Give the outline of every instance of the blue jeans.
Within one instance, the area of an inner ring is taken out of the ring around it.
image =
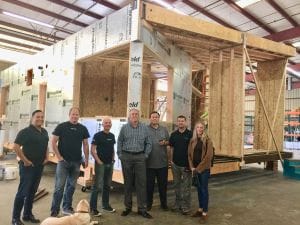
[[[95,163],[95,176],[91,194],[90,199],[90,208],[93,210],[97,209],[97,206],[98,194],[102,192],[102,207],[106,208],[110,206],[109,203],[109,194],[112,180],[113,168],[113,163],[111,164],[104,164],[98,165],[100,164]]]
[[[202,208],[203,210],[203,212],[208,212],[208,203],[209,199],[208,186],[208,180],[210,176],[210,170],[208,169],[206,170],[205,170],[201,173],[197,173],[198,183],[197,191],[198,193],[199,208]]]
[[[23,162],[21,161],[20,160],[19,165],[20,184],[19,184],[17,193],[15,197],[13,211],[13,219],[20,219],[21,212],[24,205],[23,217],[24,216],[28,216],[32,215],[33,202],[35,194],[38,188],[41,178],[44,166],[42,165],[38,165],[25,167]]]
[[[54,191],[52,204],[51,208],[51,212],[59,213],[60,207],[61,202],[63,197],[63,209],[66,210],[70,209],[72,206],[72,200],[76,185],[77,180],[79,176],[80,170],[80,162],[68,162],[64,160],[58,162],[56,170],[55,187]]]

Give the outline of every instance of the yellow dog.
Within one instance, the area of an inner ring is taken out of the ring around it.
[[[98,221],[91,221],[91,218],[89,213],[90,209],[90,208],[89,204],[87,200],[83,199],[77,204],[76,211],[73,215],[62,217],[61,218],[51,217],[46,218],[40,225],[91,225],[98,224]]]

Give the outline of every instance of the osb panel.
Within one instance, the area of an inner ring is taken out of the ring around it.
[[[109,115],[115,117],[122,117],[126,116],[127,106],[128,73],[128,62],[124,61],[120,62],[114,61],[102,61],[98,60],[96,61],[91,61],[83,63],[80,77],[80,84],[78,85],[80,88],[80,100],[81,116],[86,117],[93,117],[97,115]],[[150,78],[151,68],[145,64],[143,66],[143,84],[141,116],[147,118],[149,115],[150,93]]]
[[[283,150],[283,135],[284,113],[284,104],[285,86],[282,79],[285,79],[285,75],[286,59],[281,59],[283,60],[279,60],[264,62],[259,62],[258,65],[257,78],[259,87],[261,92],[268,116],[272,126],[274,122],[273,130],[274,134],[279,150]],[[275,149],[274,141],[270,141],[271,135],[263,109],[262,102],[259,98],[258,93],[256,95],[255,115],[254,138],[254,149],[262,149],[266,150],[271,149]]]
[[[221,138],[220,140],[221,135],[220,131],[221,121],[221,112],[220,114],[221,106],[221,94],[222,78],[221,80],[222,72],[222,63],[220,62],[216,62],[211,65],[209,77],[209,90],[210,94],[209,99],[209,136],[211,137],[217,154],[221,154]]]
[[[244,92],[243,59],[232,59],[234,60],[212,63],[210,71],[210,84],[209,91],[210,89],[209,106],[209,134],[213,141],[217,154],[236,156],[240,156],[242,152],[243,144],[244,104]]]
[[[245,87],[244,76],[245,72],[244,69],[245,67],[243,59],[234,59],[232,65],[232,70],[231,77],[232,75],[231,89],[232,97],[233,101],[231,102],[232,110],[231,118],[232,126],[231,136],[232,142],[232,153],[237,156],[242,154],[242,151],[244,147],[244,125],[245,97],[244,93]]]
[[[84,63],[81,75],[80,90],[80,104],[81,112],[82,116],[87,117],[92,117],[98,115],[107,115],[119,117],[126,116],[127,87],[128,77],[128,62],[101,61],[92,61]]]

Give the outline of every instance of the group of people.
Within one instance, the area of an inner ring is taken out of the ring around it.
[[[145,218],[151,219],[153,217],[148,213],[152,208],[155,183],[157,180],[160,202],[160,208],[165,211],[169,210],[167,200],[168,168],[172,168],[175,193],[175,201],[170,210],[180,212],[184,215],[190,214],[192,177],[197,180],[199,207],[191,216],[200,218],[200,222],[206,222],[208,217],[208,179],[210,175],[211,161],[213,154],[213,146],[211,140],[204,131],[205,125],[200,122],[196,123],[193,132],[188,129],[186,117],[178,115],[177,122],[178,129],[169,135],[167,129],[159,124],[160,114],[155,111],[151,112],[149,125],[140,122],[139,110],[131,109],[129,113],[128,122],[121,129],[117,141],[117,155],[121,161],[124,180],[124,203],[125,207],[120,216],[128,216],[132,211],[132,192],[136,190],[138,214]],[[89,133],[86,127],[78,122],[80,113],[78,108],[74,107],[69,110],[69,121],[60,124],[53,130],[51,143],[53,150],[57,157],[58,161],[56,169],[55,184],[51,208],[51,216],[55,217],[59,216],[62,201],[62,214],[67,215],[73,214],[72,200],[80,170],[80,165],[88,166],[89,146],[88,141]],[[30,126],[20,131],[15,139],[14,148],[19,159],[20,182],[14,203],[12,219],[12,225],[23,225],[21,219],[21,212],[23,208],[23,221],[29,221],[33,223],[41,222],[32,213],[33,200],[41,179],[43,168],[48,159],[48,145],[49,137],[47,132],[42,126],[44,122],[44,115],[41,110],[37,110],[32,113]],[[91,153],[95,161],[94,168],[95,172],[94,181],[90,196],[90,209],[93,216],[101,216],[98,206],[98,195],[102,194],[102,209],[112,213],[116,211],[110,204],[109,199],[115,156],[114,146],[116,142],[114,134],[110,132],[112,121],[108,116],[102,119],[103,130],[94,135],[91,145]],[[84,155],[84,160],[82,160],[82,148]]]

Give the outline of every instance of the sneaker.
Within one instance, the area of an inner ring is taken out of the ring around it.
[[[92,216],[97,217],[99,217],[103,215],[96,209],[91,209],[91,212]]]
[[[62,213],[64,214],[62,215],[70,215],[74,214],[74,210],[71,206],[69,209],[63,209]]]
[[[191,212],[187,209],[182,209],[182,215],[189,215],[190,213]]]
[[[116,212],[116,210],[110,206],[106,207],[103,207],[103,210],[108,212],[112,213]]]

